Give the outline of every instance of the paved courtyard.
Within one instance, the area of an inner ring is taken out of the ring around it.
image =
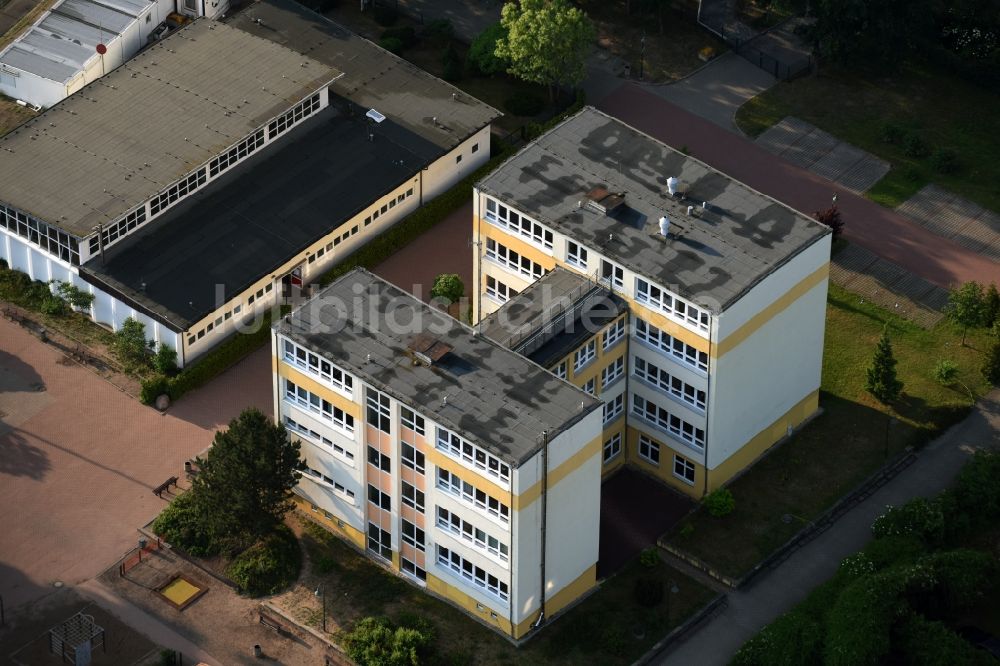
[[[897,208],[897,211],[932,232],[950,240],[959,245],[994,261],[1000,261],[1000,215],[982,207],[934,184],[929,184]]]

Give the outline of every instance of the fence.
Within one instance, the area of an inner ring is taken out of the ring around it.
[[[144,552],[148,556],[153,552],[161,549],[163,544],[160,538],[150,539],[144,537],[140,537],[140,544],[128,551],[119,561],[119,575],[124,576],[142,561]]]

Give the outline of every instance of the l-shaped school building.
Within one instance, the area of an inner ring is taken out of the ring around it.
[[[498,111],[290,0],[262,0],[224,22],[198,18],[0,139],[0,258],[37,281],[67,281],[95,295],[89,315],[115,331],[127,317],[141,320],[154,343],[174,347],[183,366],[292,295],[299,295],[326,270],[488,160],[490,125]]]

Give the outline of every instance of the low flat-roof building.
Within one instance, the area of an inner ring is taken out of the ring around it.
[[[383,564],[512,638],[523,638],[537,621],[555,614],[596,585],[599,530],[601,403],[538,365],[366,271],[356,270],[340,278],[273,327],[275,415],[301,442],[305,471],[296,491],[309,515]]]

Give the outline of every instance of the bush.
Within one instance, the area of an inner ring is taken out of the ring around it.
[[[793,609],[767,626],[758,634],[742,646],[734,656],[733,666],[798,666],[802,664],[822,664],[821,652],[823,637],[823,627],[813,618],[798,609]]]
[[[157,374],[152,377],[142,380],[141,384],[140,397],[141,402],[146,405],[153,405],[158,397],[165,394],[169,396],[170,386],[169,380],[161,374]]]
[[[929,152],[929,148],[925,141],[917,134],[909,133],[903,141],[903,151],[906,156],[916,158],[926,157]]]
[[[936,498],[930,500],[921,497],[912,500],[898,507],[890,507],[888,511],[876,519],[872,526],[872,533],[876,539],[889,536],[914,537],[929,545],[939,545],[945,541],[946,518],[940,500]]]
[[[641,551],[639,559],[642,566],[649,568],[653,568],[660,564],[661,560],[658,548],[654,546],[645,549]]]
[[[41,302],[40,311],[44,314],[54,316],[61,316],[67,313],[67,303],[57,296],[50,295]]]
[[[144,323],[130,317],[125,319],[120,329],[116,332],[112,347],[112,351],[127,368],[135,369],[147,366],[149,362],[149,347],[146,339]]]
[[[832,230],[833,240],[837,240],[842,234],[845,226],[840,212],[838,207],[835,204],[830,207],[822,211],[816,211],[814,214],[815,219],[822,224],[828,227]]]
[[[406,26],[389,28],[382,32],[381,36],[381,40],[390,39],[398,39],[401,43],[404,49],[410,48],[416,44],[417,39],[415,31],[412,27]]]
[[[375,5],[373,12],[373,17],[376,23],[383,27],[393,26],[398,20],[398,12],[394,7],[379,5]]]
[[[460,80],[463,74],[463,68],[461,59],[454,44],[450,44],[444,52],[442,59],[443,71],[442,76],[446,81],[453,82]]]
[[[662,602],[664,595],[664,586],[661,580],[653,578],[640,578],[635,581],[633,593],[635,600],[639,605],[648,608],[652,608]]]
[[[1000,518],[1000,482],[1000,453],[978,451],[962,469],[950,493],[954,499],[959,511],[967,515],[974,524],[988,524]]]
[[[931,168],[935,171],[942,174],[956,174],[959,170],[960,166],[957,152],[948,148],[936,149],[931,156],[930,161]]]
[[[74,308],[81,310],[89,309],[95,298],[93,294],[77,287],[71,283],[60,281],[55,282],[57,292],[60,298],[68,302]]]
[[[528,123],[523,130],[523,138],[528,141],[532,140],[551,129],[564,120],[582,109],[586,102],[585,94],[582,90],[578,90],[575,101],[562,113],[545,123]]]
[[[172,347],[161,343],[153,359],[153,367],[160,373],[167,375],[174,373],[177,369],[177,353]]]
[[[896,123],[891,122],[887,122],[882,125],[880,138],[884,143],[893,144],[899,144],[903,139],[906,133],[905,129]]]
[[[328,574],[338,568],[338,564],[334,558],[328,555],[319,555],[313,562],[313,569],[315,573],[322,575]]]
[[[452,22],[448,19],[437,19],[428,23],[424,28],[422,32],[422,37],[427,40],[439,46],[449,43],[452,39],[454,35],[454,28]]]
[[[295,581],[298,577],[301,567],[301,551],[297,538],[287,526],[281,525],[277,530],[249,548],[235,558],[226,570],[227,575],[237,586],[242,594],[257,597],[277,593]]]
[[[397,55],[401,55],[404,47],[402,42],[399,38],[393,37],[382,37],[379,42],[379,46],[388,51]]]
[[[442,300],[448,304],[456,303],[462,298],[465,292],[465,287],[459,275],[455,274],[439,274],[435,278],[431,288],[430,294],[432,298]]]
[[[936,364],[933,375],[935,380],[939,383],[945,386],[951,385],[956,379],[958,371],[958,366],[951,360],[943,359]]]
[[[468,61],[471,67],[481,74],[487,76],[505,71],[509,63],[508,59],[496,56],[496,49],[497,41],[507,37],[507,30],[498,22],[484,30],[475,38],[470,46],[467,56]]]
[[[1000,340],[994,340],[991,344],[981,369],[983,377],[994,386],[1000,386]]]
[[[179,547],[188,553],[195,556],[210,556],[219,553],[219,547],[204,529],[198,517],[193,495],[189,492],[183,494],[176,498],[160,513],[151,526],[153,531],[172,545]]]
[[[393,627],[386,617],[366,617],[358,622],[354,629],[345,636],[345,643],[348,654],[359,666],[415,666],[428,660],[430,649],[431,637],[414,628],[400,627]]]
[[[520,116],[529,117],[537,115],[544,109],[545,103],[544,99],[535,93],[522,91],[515,94],[508,98],[504,102],[504,108],[512,114]]]
[[[729,514],[734,510],[736,505],[734,496],[728,488],[720,488],[708,494],[704,499],[703,503],[711,516],[716,517],[723,517]]]

